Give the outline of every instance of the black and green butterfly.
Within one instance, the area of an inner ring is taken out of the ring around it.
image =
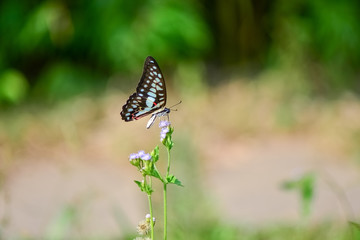
[[[130,96],[125,105],[123,105],[122,110],[120,114],[123,120],[127,122],[130,121],[137,120],[150,114],[153,113],[150,119],[147,124],[147,128],[150,128],[153,124],[156,118],[157,117],[166,116],[170,113],[170,109],[165,107],[167,96],[165,81],[160,69],[157,63],[153,57],[148,56],[145,61],[144,66],[143,73],[135,92]]]

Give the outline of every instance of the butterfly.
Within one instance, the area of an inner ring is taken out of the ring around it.
[[[145,61],[144,66],[143,73],[141,78],[136,89],[136,92],[131,95],[127,101],[123,106],[120,114],[123,120],[127,122],[130,121],[137,120],[150,114],[153,113],[150,119],[147,124],[146,128],[148,129],[152,126],[156,119],[156,117],[166,116],[170,113],[170,109],[165,107],[167,98],[166,87],[165,83],[164,78],[158,65],[154,58],[150,56],[148,56]]]

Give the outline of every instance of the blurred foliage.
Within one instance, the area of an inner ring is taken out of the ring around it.
[[[292,76],[299,72],[304,75],[303,79],[313,92],[328,95],[340,93],[345,90],[354,90],[359,92],[360,88],[359,80],[360,52],[360,30],[358,26],[360,19],[360,2],[355,0],[335,1],[318,0],[286,1],[287,0],[267,1],[234,0],[228,1],[213,0],[204,2],[209,10],[208,14],[214,33],[217,49],[214,49],[213,54],[218,57],[223,66],[230,66],[236,70],[240,69],[252,72],[261,70],[267,67],[278,68],[284,71],[288,78],[287,84],[294,80]]]
[[[48,228],[47,233],[45,238],[50,240],[65,239],[71,239],[72,237],[69,233],[72,227],[74,227],[76,220],[78,214],[76,206],[71,206],[69,205],[64,207],[60,210],[58,214],[52,221]]]
[[[186,88],[204,89],[204,83],[219,82],[227,78],[230,73],[257,73],[268,68],[274,68],[284,72],[289,83],[297,80],[292,77],[298,74],[302,76],[301,80],[311,94],[321,93],[326,96],[341,93],[346,90],[360,92],[359,76],[360,56],[360,31],[358,27],[360,20],[360,3],[355,0],[333,1],[319,0],[287,1],[283,0],[269,1],[232,0],[228,1],[213,0],[205,1],[146,0],[142,1],[109,0],[69,1],[61,0],[17,1],[5,0],[0,2],[0,75],[2,76],[0,86],[0,104],[18,104],[29,97],[37,96],[42,100],[54,101],[88,91],[105,89],[110,80],[116,79],[117,84],[123,86],[132,74],[139,76],[141,72],[139,68],[147,55],[153,55],[164,69],[170,66],[175,69],[179,68],[179,77],[194,76],[193,85],[184,79]],[[193,73],[187,74],[187,69]],[[9,80],[16,82],[9,84]],[[13,72],[11,77],[9,71]]]
[[[349,222],[350,226],[352,227],[353,235],[353,239],[357,239],[356,240],[360,239],[360,224],[353,222]]]
[[[5,0],[0,3],[0,73],[14,69],[24,76],[19,81],[19,74],[16,78],[17,83],[9,91],[8,76],[0,86],[1,90],[0,102],[18,103],[24,97],[24,92],[29,95],[35,95],[46,100],[56,100],[83,92],[90,89],[98,89],[105,86],[110,77],[118,73],[125,74],[136,72],[137,76],[142,72],[139,68],[147,55],[153,55],[164,64],[173,65],[179,59],[199,59],[210,46],[211,39],[207,25],[197,10],[197,6],[191,1],[159,1],[155,0],[139,1],[112,0],[108,1],[91,0],[87,1],[15,1]],[[30,89],[23,86],[31,85]]]
[[[315,188],[315,177],[313,173],[307,173],[297,179],[285,181],[283,184],[283,189],[288,190],[297,190],[299,193],[301,199],[302,207],[302,216],[305,218],[309,217],[311,213],[311,205],[313,201]]]
[[[358,26],[360,19],[360,5],[358,1],[349,0],[341,1],[327,1],[323,0],[315,1],[296,1],[291,4],[287,1],[280,0],[274,11],[276,16],[274,23],[275,28],[273,35],[275,42],[273,50],[282,64],[286,64],[291,68],[297,68],[304,72],[309,80],[311,88],[320,92],[333,94],[347,89],[360,90],[359,77],[360,55],[360,32]]]
[[[21,101],[25,96],[28,88],[28,84],[25,78],[21,73],[21,72],[14,70],[8,70],[4,72],[3,72],[0,77],[0,101],[12,103],[17,103]]]

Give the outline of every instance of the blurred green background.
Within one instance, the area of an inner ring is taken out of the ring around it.
[[[292,1],[208,0],[152,0],[22,1],[2,0],[0,7],[0,239],[133,239],[137,222],[146,214],[146,200],[132,181],[138,176],[127,161],[127,155],[142,148],[149,152],[158,142],[158,128],[146,132],[144,120],[125,124],[119,115],[121,108],[138,83],[145,58],[152,55],[160,65],[168,86],[168,106],[183,99],[178,112],[172,113],[175,147],[174,157],[182,160],[173,165],[178,178],[184,182],[185,189],[172,189],[170,239],[360,239],[358,230],[360,191],[359,187],[360,137],[360,2],[353,0],[336,1],[315,0]],[[340,210],[334,211],[335,204],[341,205]],[[154,204],[162,204],[160,196]],[[298,191],[293,194],[284,190]]]
[[[175,69],[178,65],[192,63],[205,64],[200,71],[206,85],[215,85],[225,81],[233,74],[256,75],[269,68],[286,69],[291,73],[304,75],[299,85],[310,94],[330,97],[338,95],[346,91],[359,92],[360,39],[359,22],[360,3],[354,0],[336,1],[248,1],[244,0],[230,1],[82,1],[4,1],[0,4],[0,99],[2,107],[9,104],[16,105],[28,100],[37,99],[41,101],[57,101],[87,91],[101,92],[108,86],[123,88],[129,82],[125,76],[112,83],[114,76],[140,75],[139,65],[147,55],[152,55],[161,63],[163,68]],[[292,81],[290,74],[288,82]]]

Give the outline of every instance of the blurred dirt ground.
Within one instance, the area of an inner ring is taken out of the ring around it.
[[[354,97],[347,96],[332,102],[285,94],[281,89],[268,90],[267,83],[260,85],[233,82],[194,97],[182,96],[183,101],[176,112],[171,113],[171,120],[175,130],[173,137],[176,145],[179,138],[192,147],[199,169],[200,180],[205,189],[212,189],[209,198],[223,220],[238,224],[265,225],[281,222],[296,221],[300,220],[300,204],[297,192],[287,192],[280,188],[283,181],[297,178],[308,172],[313,172],[316,177],[316,188],[311,221],[334,220],[344,224],[347,220],[359,220],[360,208],[360,172],[358,143],[360,139],[360,101]],[[149,130],[145,129],[147,119],[129,123],[122,122],[119,113],[128,95],[117,92],[110,92],[103,97],[95,98],[85,96],[65,102],[47,110],[30,107],[10,112],[0,120],[0,153],[1,165],[0,214],[3,236],[10,238],[18,237],[51,236],[64,219],[70,218],[74,224],[72,236],[117,236],[127,232],[133,232],[137,223],[147,213],[145,197],[132,181],[141,177],[128,162],[128,155],[141,149],[149,152],[159,141],[159,129],[155,126]],[[191,194],[192,183],[194,179],[178,176],[185,179],[183,194]],[[169,94],[168,105],[179,100],[175,94]],[[174,152],[189,150],[179,144],[179,149],[174,148]],[[181,165],[182,159],[175,159],[174,168]]]

